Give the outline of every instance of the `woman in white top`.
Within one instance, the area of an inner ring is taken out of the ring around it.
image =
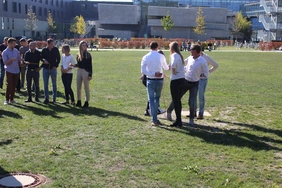
[[[173,42],[169,44],[170,49],[171,59],[170,67],[171,71],[171,75],[170,79],[171,79],[170,85],[170,89],[173,102],[175,108],[176,120],[171,126],[178,127],[182,127],[181,110],[182,112],[181,96],[182,98],[181,92],[183,87],[185,83],[184,62],[183,57],[180,52],[179,45],[177,42]]]
[[[62,80],[64,85],[65,91],[66,101],[62,104],[69,104],[69,96],[71,99],[71,104],[74,105],[75,105],[74,93],[73,92],[72,87],[71,89],[73,74],[73,66],[69,66],[76,64],[76,62],[72,54],[70,54],[70,49],[69,45],[63,45],[62,50],[62,64],[61,68],[62,76]]]

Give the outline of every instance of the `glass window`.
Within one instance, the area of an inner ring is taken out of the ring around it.
[[[21,3],[19,3],[18,6],[18,12],[21,13]]]
[[[7,0],[2,0],[3,6],[3,11],[8,11],[8,4]]]
[[[14,13],[17,13],[17,3],[15,2],[12,3],[12,8]]]

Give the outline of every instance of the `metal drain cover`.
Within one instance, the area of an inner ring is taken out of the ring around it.
[[[36,187],[46,182],[46,178],[44,176],[37,174],[37,175],[29,173],[11,173],[4,175],[0,176],[0,188],[21,188]]]

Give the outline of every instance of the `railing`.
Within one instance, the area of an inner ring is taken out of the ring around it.
[[[259,15],[259,22],[261,22],[266,30],[276,29],[276,26],[272,21],[270,17],[267,17],[263,15]]]
[[[270,14],[271,12],[275,12],[275,9],[272,8],[272,1],[274,0],[260,0],[260,5],[263,6],[264,9],[266,13]]]
[[[85,22],[86,24],[85,28],[86,27],[85,31],[86,30],[85,34],[80,35],[80,38],[84,38],[91,30],[95,25],[95,21],[87,21]]]

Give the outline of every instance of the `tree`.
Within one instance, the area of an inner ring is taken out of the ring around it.
[[[197,12],[196,23],[197,24],[195,28],[193,28],[193,31],[199,36],[205,33],[205,19],[204,21],[205,17],[203,16],[203,12],[201,7],[199,7]]]
[[[169,13],[169,12],[168,10],[166,17],[165,15],[162,19],[161,17],[161,23],[165,31],[167,31],[171,29],[174,25],[174,21],[172,17]]]
[[[78,16],[74,17],[71,21],[70,27],[70,31],[73,33],[81,35],[86,33],[86,29],[85,28],[86,26],[83,16],[79,15],[81,16]]]
[[[246,38],[250,37],[252,31],[251,30],[252,25],[250,21],[249,21],[245,18],[243,16],[241,11],[237,13],[234,19],[232,29],[232,34],[235,34],[236,36],[236,41],[239,34],[240,35],[244,38]]]
[[[26,24],[25,27],[25,28],[31,32],[31,36],[33,36],[33,31],[36,30],[37,26],[37,22],[38,20],[34,12],[33,11],[32,7],[30,6],[27,13],[27,19],[25,19]]]
[[[57,27],[54,20],[53,21],[52,13],[49,11],[47,19],[48,25],[48,29],[47,27],[48,33],[54,33]]]

